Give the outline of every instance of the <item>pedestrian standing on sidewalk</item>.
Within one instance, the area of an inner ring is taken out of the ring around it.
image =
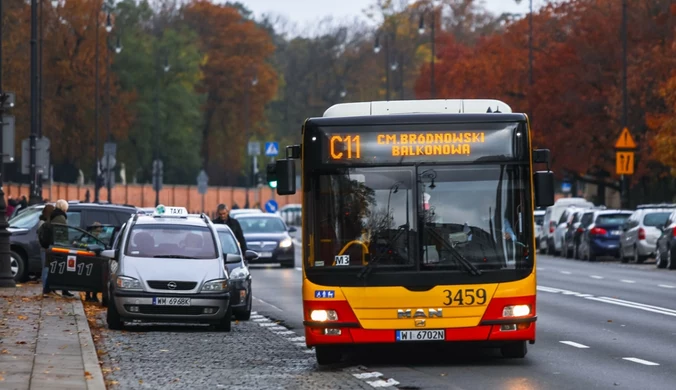
[[[46,251],[49,247],[49,245],[45,246],[40,242],[41,249],[40,254],[41,258],[42,272],[41,277],[42,283],[43,295],[49,294],[51,291],[48,285],[48,268],[46,262]],[[42,231],[42,229],[45,223],[51,221],[51,215],[55,208],[52,204],[47,204],[43,209],[39,219],[37,233],[39,238]]]
[[[59,228],[53,229],[53,232],[54,242],[68,242],[67,217],[66,213],[69,206],[67,201],[63,199],[58,199],[55,204],[55,208],[51,215],[50,224],[53,228],[53,225],[64,225]],[[71,297],[75,296],[67,290],[62,290],[62,296]]]

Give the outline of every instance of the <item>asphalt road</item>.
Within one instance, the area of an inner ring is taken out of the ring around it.
[[[676,272],[656,269],[654,264],[621,264],[615,261],[588,262],[540,255],[538,259],[537,342],[530,346],[526,359],[503,359],[497,351],[456,348],[440,350],[411,348],[373,349],[351,357],[345,364],[349,366],[364,366],[400,383],[397,387],[411,389],[676,389],[676,350],[673,345],[676,334]],[[258,312],[281,321],[303,336],[300,288],[301,269],[281,269],[274,267],[262,267],[253,270],[255,307]],[[300,253],[298,249],[296,263],[300,266]]]

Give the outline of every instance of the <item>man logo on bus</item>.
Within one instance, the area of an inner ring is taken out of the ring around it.
[[[401,319],[404,318],[428,318],[439,317],[439,318],[443,317],[443,311],[440,307],[439,309],[427,309],[429,313],[425,313],[424,309],[416,309],[414,313],[412,313],[412,309],[397,309],[397,318]]]

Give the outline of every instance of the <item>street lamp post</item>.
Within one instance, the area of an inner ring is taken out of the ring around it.
[[[436,96],[435,85],[435,59],[436,55],[435,48],[436,36],[435,38],[436,30],[436,9],[433,5],[431,9],[430,26],[430,41],[431,47],[430,70],[430,96],[433,100]],[[419,28],[418,33],[422,35],[425,31],[425,15],[423,12],[420,17]]]
[[[390,99],[390,66],[391,68],[390,59],[390,37],[388,33],[384,33],[384,37],[385,41],[384,45],[385,47],[385,71],[386,81],[385,79],[386,85],[386,100],[389,101]],[[380,39],[380,35],[377,35],[375,40],[374,49],[374,53],[377,54],[381,51]]]
[[[622,122],[623,128],[628,128],[628,103],[627,76],[628,59],[627,38],[627,17],[628,19],[627,10],[627,0],[622,0],[622,25],[621,29],[622,39],[622,98],[623,105],[622,110]],[[629,182],[627,176],[623,175],[621,177],[621,203],[623,208],[628,209],[629,207]]]
[[[93,173],[94,181],[94,202],[99,204],[100,198],[100,188],[99,177],[100,173],[99,154],[99,83],[100,85],[99,76],[99,38],[100,20],[101,8],[96,10],[95,23],[95,99],[94,122],[95,133],[94,142],[95,146],[94,159],[94,175]]]
[[[0,225],[0,288],[11,288],[16,286],[15,282],[11,272],[10,237],[11,233],[7,230],[8,226],[6,214],[6,202],[3,187],[4,160],[3,151],[2,136],[0,133]],[[9,96],[2,90],[2,46],[1,42],[3,21],[3,1],[0,0],[0,132],[2,131],[4,124],[2,123],[5,103]]]
[[[110,36],[108,36],[107,43],[106,60],[107,64],[106,79],[106,129],[108,142],[112,142],[111,123],[111,90],[110,85],[111,63],[112,62],[110,54],[111,51]],[[115,177],[109,172],[111,171],[110,160],[111,154],[107,152],[106,157],[106,174],[105,172],[107,191],[107,197],[108,203],[112,203],[112,177]],[[112,32],[113,27],[112,25],[110,12],[107,13],[106,30],[108,33]],[[119,34],[117,38],[117,43],[114,49],[117,54],[121,53],[122,48]]]
[[[247,79],[247,83],[245,87],[245,119],[246,144],[247,151],[249,148],[249,142],[251,141],[250,106],[250,101],[251,89],[259,83],[257,77],[254,73],[252,77]],[[247,182],[245,194],[245,203],[244,208],[250,208],[249,197],[249,189],[257,184],[255,182],[256,155],[251,155],[251,166],[247,170]],[[248,168],[249,160],[247,157],[247,165]]]
[[[38,9],[37,0],[31,0],[31,36],[30,45],[31,49],[30,66],[30,73],[31,107],[30,113],[31,119],[31,124],[29,141],[30,149],[30,167],[29,171],[30,177],[30,203],[36,203],[37,194],[36,179],[37,175],[36,164],[36,156],[38,124],[38,90],[38,49],[37,45],[38,35],[38,26],[37,13]]]
[[[153,166],[153,173],[155,180],[155,206],[158,206],[160,202],[159,196],[160,190],[160,181],[163,173],[159,162],[160,158],[160,149],[159,145],[160,135],[160,109],[159,98],[162,72],[167,73],[170,69],[168,59],[165,55],[163,67],[161,64],[161,56],[158,50],[156,57],[156,73],[155,104],[155,134],[154,138],[155,140],[153,149],[154,153]],[[158,161],[157,166],[155,165],[155,161]]]

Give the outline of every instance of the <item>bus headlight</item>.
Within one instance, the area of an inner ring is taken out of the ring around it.
[[[531,314],[531,309],[529,305],[510,305],[503,308],[503,317],[518,317],[527,316]]]
[[[287,248],[291,246],[292,245],[292,241],[290,238],[286,238],[279,243],[279,247],[282,248]]]
[[[335,310],[313,310],[310,314],[310,318],[314,321],[320,322],[331,321],[336,321],[339,319]]]

